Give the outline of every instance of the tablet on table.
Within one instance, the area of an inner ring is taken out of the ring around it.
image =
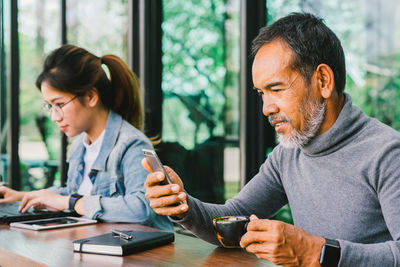
[[[86,219],[88,218],[76,217],[60,217],[58,218],[54,218],[34,220],[25,221],[10,223],[10,227],[14,227],[27,229],[34,230],[42,230],[59,228],[76,226],[81,225],[93,224],[97,222],[96,220]]]

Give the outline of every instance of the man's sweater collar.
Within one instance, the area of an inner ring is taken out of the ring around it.
[[[324,133],[313,138],[308,144],[301,148],[302,152],[310,156],[322,156],[333,152],[337,150],[348,143],[352,136],[353,136],[362,129],[362,127],[368,122],[368,117],[357,107],[352,105],[352,101],[350,95],[345,93],[345,102],[343,107],[337,119],[333,125],[329,130]]]

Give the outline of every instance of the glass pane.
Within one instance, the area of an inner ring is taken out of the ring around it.
[[[31,1],[19,1],[19,34],[20,56],[20,116],[21,120],[20,131],[20,150],[22,190],[26,190],[42,188],[52,184],[59,185],[60,181],[57,170],[60,151],[60,132],[56,125],[43,115],[41,108],[42,98],[40,91],[36,89],[35,84],[36,77],[40,73],[45,56],[54,49],[61,45],[61,24],[60,2],[49,0],[33,0]],[[125,1],[67,1],[68,42],[87,48],[97,55],[108,54],[115,54],[127,61],[127,35],[128,15],[127,0]],[[5,152],[2,145],[2,156]]]
[[[293,1],[267,1],[268,21],[271,22],[291,12],[300,10],[310,12],[322,17],[330,28],[336,33],[342,43],[346,57],[347,81],[345,91],[351,95],[354,104],[358,106],[367,114],[400,131],[400,104],[400,31],[396,26],[400,19],[400,5],[399,1],[385,0],[369,2],[358,0],[354,1],[336,0],[323,1],[319,0],[295,0]]]
[[[41,107],[43,99],[40,91],[36,88],[35,83],[37,77],[41,70],[45,56],[52,50],[60,45],[61,41],[60,36],[60,2],[49,0],[37,0],[33,1],[19,1],[19,39],[20,61],[20,94],[19,98],[20,116],[20,126],[19,153],[21,165],[21,174],[22,190],[28,190],[42,188],[52,184],[54,179],[59,180],[57,171],[60,147],[59,142],[60,138],[59,131],[54,123],[44,116]]]
[[[228,197],[237,194],[239,187],[239,53],[239,0],[211,0],[189,1],[169,0],[163,2],[163,72],[162,88],[164,97],[163,104],[163,119],[162,142],[157,148],[163,163],[172,167],[181,175],[186,189],[190,194],[204,201],[221,203]]]
[[[105,0],[100,1],[96,0],[87,0],[83,1],[77,0],[67,0],[67,37],[68,43],[80,46],[86,49],[90,52],[98,56],[106,54],[113,54],[118,56],[128,63],[128,48],[127,44],[128,22],[128,0],[117,1]]]
[[[6,176],[7,172],[6,165],[6,160],[7,156],[6,145],[7,140],[6,131],[7,131],[6,126],[6,57],[7,55],[6,50],[9,46],[6,47],[7,42],[5,38],[7,31],[6,27],[10,25],[3,24],[8,20],[9,16],[5,17],[5,14],[9,12],[9,7],[4,5],[9,1],[4,2],[3,0],[0,0],[0,153],[1,157],[0,166],[0,173],[1,177],[0,181],[6,181]]]

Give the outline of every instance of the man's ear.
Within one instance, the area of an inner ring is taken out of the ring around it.
[[[322,97],[326,99],[330,98],[333,92],[335,86],[334,81],[334,75],[332,70],[328,65],[324,64],[319,64],[316,70],[316,73],[317,83]]]
[[[95,107],[99,100],[99,95],[97,90],[94,86],[93,88],[89,90],[86,94],[86,95],[88,98],[88,102],[87,102],[90,107]]]

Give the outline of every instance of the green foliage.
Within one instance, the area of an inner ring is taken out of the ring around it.
[[[271,219],[282,221],[290,224],[294,224],[291,211],[290,208],[291,207],[287,204],[288,205],[283,206],[280,210],[271,217]]]
[[[226,2],[221,0],[198,0],[196,1],[164,1],[163,12],[164,19],[162,24],[163,34],[163,90],[164,94],[163,113],[163,139],[171,141],[177,140],[187,148],[191,148],[196,144],[196,139],[200,142],[210,136],[209,129],[204,125],[197,126],[192,117],[191,110],[177,99],[176,95],[191,97],[202,96],[195,104],[206,110],[205,116],[215,124],[212,133],[219,136],[224,135],[227,128],[229,133],[238,134],[238,117],[234,114],[238,107],[238,94],[231,94],[229,89],[238,91],[238,70],[227,65],[230,55],[239,46],[231,45],[239,38],[233,34],[228,34],[225,25],[229,20],[238,20],[237,13],[226,11]],[[178,114],[178,116],[171,116],[171,114]],[[198,138],[192,138],[197,134]]]
[[[101,56],[107,54],[113,54],[118,56],[128,63],[128,12],[129,9],[127,0],[113,1],[115,0],[86,0],[84,1],[69,1],[67,13],[70,20],[68,20],[67,38],[69,43],[83,47],[97,56]]]
[[[225,187],[225,200],[227,200],[237,195],[240,190],[239,185],[239,183],[235,181],[225,181],[224,185]]]

